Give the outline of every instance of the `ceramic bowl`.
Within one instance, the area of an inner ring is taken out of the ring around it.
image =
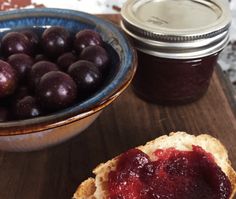
[[[60,9],[45,8],[41,9],[29,9],[4,12],[0,12],[0,37],[6,31],[25,28],[43,28],[53,26],[63,26],[73,33],[86,28],[92,29],[100,33],[103,39],[107,44],[108,51],[112,61],[110,72],[104,84],[100,90],[95,93],[89,98],[68,108],[52,114],[31,119],[5,122],[0,123],[0,150],[15,151],[27,151],[36,150],[60,143],[78,134],[85,129],[98,117],[102,110],[118,97],[130,83],[134,75],[136,68],[136,55],[135,51],[122,31],[112,23],[92,15],[76,11]]]

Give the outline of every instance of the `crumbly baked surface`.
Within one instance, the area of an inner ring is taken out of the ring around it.
[[[228,158],[228,153],[226,149],[220,141],[215,138],[211,136],[206,134],[202,134],[197,136],[191,135],[184,132],[172,132],[169,136],[165,135],[155,139],[155,140],[149,142],[142,146],[136,147],[149,155],[153,161],[155,157],[152,153],[158,149],[164,149],[168,148],[173,147],[178,150],[187,150],[191,151],[193,145],[201,146],[205,151],[211,153],[213,156],[217,165],[221,167],[222,171],[227,175],[231,182],[232,188],[232,194],[230,199],[232,199],[236,191],[236,173],[232,167],[230,162]],[[93,172],[96,176],[95,179],[91,178],[88,179],[81,184],[76,191],[73,197],[75,199],[107,199],[107,181],[109,172],[116,169],[116,165],[119,155],[113,159],[99,165],[95,168]]]

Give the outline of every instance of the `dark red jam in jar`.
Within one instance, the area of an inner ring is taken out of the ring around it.
[[[109,199],[229,199],[232,191],[230,182],[228,178],[221,169],[215,162],[213,156],[198,146],[193,146],[191,151],[182,151],[171,148],[158,150],[154,152],[156,160],[151,160],[148,155],[138,149],[132,149],[123,154],[119,157],[116,170],[110,172],[108,182]]]
[[[131,38],[138,52],[138,66],[136,74],[133,81],[133,87],[136,94],[142,98],[148,101],[159,104],[185,104],[196,100],[203,96],[207,91],[218,56],[220,52],[227,44],[229,40],[230,12],[227,3],[220,0],[209,1],[207,0],[198,0],[194,1],[184,0],[152,0],[148,1],[144,0],[129,0],[123,7],[121,11],[122,17],[121,25],[123,29]]]
[[[133,83],[135,93],[142,98],[155,103],[164,104],[182,104],[197,100],[204,95],[208,88],[213,71],[215,65],[217,60],[218,54],[211,55],[203,58],[182,60],[161,58],[157,57],[138,51],[138,62],[140,67],[138,67]]]

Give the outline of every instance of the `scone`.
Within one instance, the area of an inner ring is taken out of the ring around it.
[[[74,199],[196,199],[232,199],[236,190],[236,173],[232,167],[228,157],[227,151],[220,141],[206,134],[203,134],[198,136],[190,135],[184,132],[171,133],[169,136],[162,136],[144,145],[128,151],[103,164],[94,169],[95,179],[89,178],[80,185],[73,196]]]

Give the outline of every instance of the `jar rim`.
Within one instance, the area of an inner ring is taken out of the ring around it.
[[[192,58],[212,54],[222,50],[227,44],[229,40],[229,29],[231,21],[231,17],[228,4],[222,2],[222,0],[173,0],[128,0],[122,8],[121,13],[122,18],[121,22],[121,26],[125,32],[135,40],[135,44],[142,50],[154,54],[158,54],[165,57],[174,58],[185,56]],[[199,23],[195,19],[194,24],[191,24],[191,19],[189,19],[191,12],[199,13],[204,16]],[[186,21],[179,25],[177,20],[173,19],[177,16],[180,16],[181,20]],[[174,7],[177,10],[172,15]],[[205,16],[210,17],[204,21]],[[150,21],[155,19],[158,21]],[[157,14],[155,10],[159,11]],[[188,10],[190,8],[193,10]]]

